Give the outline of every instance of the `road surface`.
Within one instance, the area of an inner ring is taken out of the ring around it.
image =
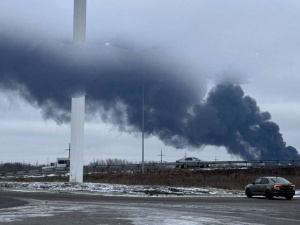
[[[247,225],[262,224],[300,224],[300,198],[295,198],[290,201],[283,198],[277,198],[273,200],[268,200],[262,197],[255,198],[237,197],[131,197],[109,196],[78,194],[58,193],[36,192],[27,192],[5,191],[0,191],[0,224],[15,225],[21,225],[25,224],[36,225],[61,225],[71,224],[74,225],[88,225],[103,224],[115,225],[120,224],[124,225],[143,224],[155,225],[160,224],[187,224],[192,225],[201,224],[205,225],[218,224],[243,224]]]

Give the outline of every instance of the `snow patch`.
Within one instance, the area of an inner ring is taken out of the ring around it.
[[[214,188],[206,187],[208,188],[184,187],[156,186],[142,185],[123,185],[117,184],[95,183],[88,183],[76,184],[61,182],[0,182],[0,187],[4,188],[8,188],[13,190],[24,191],[38,191],[61,192],[74,192],[91,193],[109,195],[113,195],[154,196],[193,196],[226,195],[244,195],[243,191],[239,190],[230,190]]]
[[[110,195],[142,196],[186,196],[184,197],[193,196],[245,196],[244,190],[232,190],[215,188],[207,187],[199,188],[201,187],[180,187],[160,186],[138,185],[122,185],[118,184],[96,183],[87,183],[75,184],[63,182],[0,182],[0,188],[8,188],[12,190],[21,191],[37,191],[60,192],[75,192],[95,194]],[[300,197],[300,190],[296,190],[296,197]]]

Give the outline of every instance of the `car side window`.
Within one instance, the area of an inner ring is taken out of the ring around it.
[[[192,158],[186,158],[186,161],[192,161]]]
[[[262,177],[261,184],[269,184],[269,180],[267,178],[263,178]]]
[[[254,183],[256,184],[260,184],[261,180],[261,178],[257,179]]]

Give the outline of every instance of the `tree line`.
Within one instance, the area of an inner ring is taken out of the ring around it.
[[[13,172],[24,171],[33,170],[37,170],[41,169],[43,165],[34,165],[27,163],[13,162],[15,163],[10,162],[12,163],[0,163],[0,173],[3,172]]]
[[[46,165],[33,165],[29,163],[12,162],[9,162],[5,163],[0,163],[0,173],[16,172],[20,171],[39,170]],[[129,161],[125,159],[109,158],[107,159],[98,159],[93,161],[88,164],[88,166],[99,166],[118,165],[135,164],[142,163],[140,162],[135,162]],[[158,163],[154,161],[145,161],[145,164],[156,163]]]

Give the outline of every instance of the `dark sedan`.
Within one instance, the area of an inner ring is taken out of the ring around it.
[[[262,195],[269,199],[271,199],[275,196],[276,197],[284,197],[289,200],[291,200],[295,194],[295,185],[290,182],[287,180],[281,177],[261,177],[254,181],[253,183],[249,184],[245,187],[245,192],[246,196],[250,198],[255,195]]]

